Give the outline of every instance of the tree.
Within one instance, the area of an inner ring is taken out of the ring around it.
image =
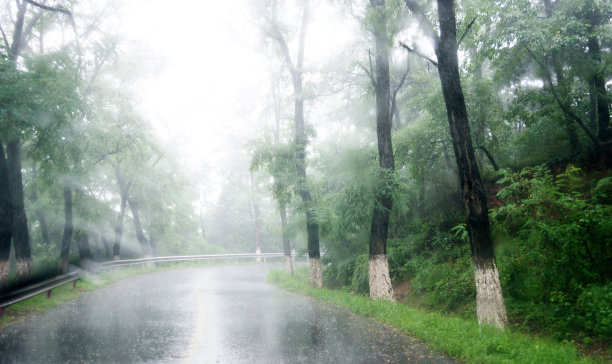
[[[429,22],[419,4],[413,1],[406,1],[407,6],[419,19],[426,34],[434,39],[434,49],[438,62],[429,59],[437,68],[441,83],[444,102],[446,106],[449,129],[454,151],[460,186],[460,192],[466,225],[469,238],[476,282],[477,308],[479,322],[504,327],[507,321],[490,231],[486,196],[473,146],[467,111],[460,79],[457,52],[458,45],[454,3],[446,1],[438,2],[438,11],[440,31],[439,37],[435,31],[433,25]]]
[[[494,325],[503,329],[507,323],[507,318],[491,236],[486,195],[475,156],[464,98],[460,80],[457,50],[458,49],[454,0],[437,0],[440,33],[438,37],[420,8],[414,1],[406,0],[407,7],[425,23],[428,32],[434,39],[434,47],[437,58],[437,66],[447,111],[448,122],[457,166],[466,225],[469,237],[476,283],[477,301],[477,315],[480,323]]]
[[[393,203],[393,182],[395,165],[394,160],[391,136],[392,120],[389,62],[389,53],[390,43],[388,34],[384,0],[370,0],[371,10],[373,14],[373,31],[376,47],[374,88],[376,96],[376,119],[378,146],[379,168],[379,181],[376,190],[376,195],[372,217],[369,244],[369,277],[370,297],[376,299],[394,300],[386,252],[386,248],[389,226],[389,219]]]
[[[314,287],[322,287],[322,275],[319,246],[319,228],[315,203],[307,183],[306,166],[306,147],[308,142],[305,130],[304,115],[303,65],[304,61],[304,51],[309,12],[309,6],[308,1],[302,1],[302,14],[299,34],[297,58],[293,62],[285,37],[281,31],[277,19],[268,17],[268,30],[267,35],[275,41],[280,49],[283,60],[291,75],[294,95],[295,165],[297,177],[297,188],[303,202],[306,218],[306,224],[308,240],[308,249],[310,272],[310,285]]]
[[[12,205],[9,193],[9,183],[6,158],[5,157],[4,148],[0,140],[0,290],[5,288],[8,284],[9,270],[9,259],[12,235]]]

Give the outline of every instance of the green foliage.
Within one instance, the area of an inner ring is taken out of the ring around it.
[[[498,257],[503,288],[509,302],[508,306],[518,315],[526,317],[525,326],[546,328],[555,335],[562,338],[572,337],[575,332],[610,339],[608,324],[612,318],[609,306],[599,303],[608,294],[610,278],[612,278],[612,207],[598,203],[600,194],[592,194],[579,169],[570,165],[564,173],[554,176],[544,167],[528,168],[516,173],[504,172],[500,183],[504,186],[497,195],[506,203],[491,213],[495,231],[505,243],[500,246]],[[595,316],[603,324],[597,325],[592,322]],[[589,298],[593,300],[588,310],[586,302]],[[606,185],[605,179],[598,186]]]
[[[473,316],[475,309],[475,299],[476,295],[474,277],[471,258],[467,255],[453,262],[434,264],[430,262],[421,265],[421,268],[416,276],[412,281],[412,292],[417,295],[423,295],[424,299],[423,304],[430,308],[440,309],[449,312],[465,311]]]
[[[606,177],[598,181],[596,186],[593,192],[593,198],[594,202],[601,204],[612,205],[612,177]]]

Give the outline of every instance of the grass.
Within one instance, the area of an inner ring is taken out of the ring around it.
[[[224,264],[230,261],[209,261],[170,263],[157,264],[157,267],[151,268],[145,268],[141,266],[131,267],[125,267],[108,271],[108,273],[95,276],[86,276],[77,282],[77,288],[73,290],[73,286],[70,283],[52,290],[51,298],[47,298],[46,292],[10,306],[4,310],[3,316],[0,319],[0,331],[4,330],[7,326],[30,316],[42,313],[76,298],[82,294],[104,287],[110,284],[129,277],[141,274],[165,271],[183,268],[206,266],[210,264]]]
[[[311,296],[317,299],[347,308],[359,315],[372,318],[392,326],[403,332],[426,342],[431,349],[469,363],[596,363],[594,359],[581,357],[578,350],[570,343],[562,343],[509,330],[502,331],[490,326],[479,326],[476,320],[450,316],[409,307],[398,303],[372,300],[367,297],[355,295],[343,290],[317,289],[308,286],[308,268],[301,268],[292,276],[276,269],[269,274],[268,281],[281,288]]]

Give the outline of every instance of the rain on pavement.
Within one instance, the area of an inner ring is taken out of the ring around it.
[[[425,346],[378,322],[353,315],[350,311],[303,296],[280,290],[265,282],[265,277],[273,264],[221,266],[182,269],[135,276],[82,296],[47,312],[11,326],[0,333],[0,363],[24,362],[67,363],[71,362],[234,363],[454,363],[451,359],[430,352]]]

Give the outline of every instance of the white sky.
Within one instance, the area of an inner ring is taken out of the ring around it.
[[[219,173],[230,166],[238,147],[243,154],[243,146],[247,139],[253,136],[253,125],[257,123],[269,84],[268,77],[270,73],[269,62],[262,50],[262,36],[253,17],[252,4],[247,0],[201,1],[189,0],[174,4],[164,0],[131,0],[122,2],[120,17],[122,38],[151,50],[154,62],[162,65],[158,71],[139,83],[137,94],[143,116],[152,123],[163,141],[178,146],[182,161],[197,174],[205,166],[213,171],[207,173],[206,180],[214,185],[208,200],[218,194],[222,177]],[[306,65],[318,64],[338,51],[348,42],[354,25],[339,16],[339,9],[331,7],[328,1],[319,1],[313,12],[306,43]]]

